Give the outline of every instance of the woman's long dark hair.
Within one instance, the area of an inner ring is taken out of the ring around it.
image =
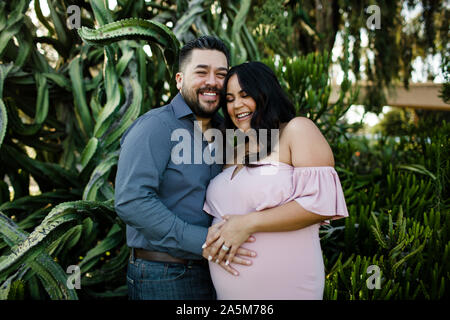
[[[226,92],[229,79],[234,75],[237,75],[238,81],[243,91],[244,91],[256,101],[256,109],[251,118],[251,128],[256,130],[259,138],[259,129],[267,129],[267,156],[271,154],[272,149],[271,140],[271,129],[279,129],[281,123],[287,122],[295,117],[295,107],[283,90],[274,72],[267,66],[260,62],[248,62],[232,67],[228,72],[224,82],[222,95],[220,102],[225,121],[224,125],[226,129],[237,129],[229,115],[227,109]],[[245,155],[244,165],[250,166],[249,161],[249,155]],[[256,158],[260,160],[259,151]]]

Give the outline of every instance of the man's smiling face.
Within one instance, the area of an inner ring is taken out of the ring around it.
[[[225,54],[218,50],[200,49],[194,49],[192,52],[188,62],[183,66],[181,71],[176,75],[177,87],[180,91],[185,101],[197,117],[204,118],[210,118],[217,110],[219,106],[220,94],[228,68],[227,60]]]

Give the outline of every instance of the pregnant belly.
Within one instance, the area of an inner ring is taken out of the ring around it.
[[[258,233],[254,234],[256,241],[252,243],[246,243],[241,246],[257,252],[257,256],[253,258],[245,257],[253,261],[251,266],[246,266],[230,263],[239,273],[239,277],[232,275],[213,262],[209,263],[211,275],[216,291],[219,300],[240,299],[322,299],[324,280],[324,269],[318,233],[319,225],[314,225],[303,229],[287,232]]]

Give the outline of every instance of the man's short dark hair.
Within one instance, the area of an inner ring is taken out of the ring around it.
[[[223,53],[226,57],[228,66],[230,65],[230,56],[229,51],[227,47],[222,40],[213,36],[202,36],[198,38],[190,41],[183,46],[180,51],[179,58],[179,69],[183,70],[184,66],[189,60],[193,49],[213,50],[217,50]]]

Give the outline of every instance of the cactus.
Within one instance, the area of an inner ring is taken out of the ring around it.
[[[177,64],[179,44],[173,33],[164,25],[155,21],[143,20],[144,19],[131,18],[109,23],[102,26],[96,30],[92,30],[83,26],[78,32],[81,38],[88,44],[103,45],[114,43],[121,40],[131,40],[135,39],[140,40],[148,40],[162,47],[163,49],[165,58],[168,66],[172,66],[176,73],[177,69],[178,69]]]
[[[313,53],[303,57],[285,55],[278,60],[259,51],[254,39],[255,33],[247,23],[250,1],[237,2],[185,0],[163,3],[123,0],[114,11],[108,9],[103,0],[91,0],[83,5],[82,28],[77,32],[64,25],[67,0],[48,1],[51,22],[40,12],[40,0],[33,1],[36,15],[47,35],[38,36],[26,13],[28,0],[0,1],[0,299],[106,299],[125,298],[127,293],[125,278],[128,254],[123,223],[117,219],[113,209],[114,181],[120,137],[135,119],[152,108],[162,106],[177,93],[172,75],[177,71],[177,57],[180,44],[204,33],[220,36],[230,47],[232,65],[247,60],[263,60],[275,71],[283,87],[294,103],[298,114],[312,119],[330,142],[345,195],[350,217],[322,227],[320,233],[326,271],[324,299],[447,299],[450,264],[448,179],[450,170],[449,123],[420,117],[418,124],[410,127],[407,135],[399,137],[378,136],[373,140],[351,134],[359,127],[345,123],[344,115],[359,93],[349,82],[348,36],[344,37],[344,58],[340,61],[345,74],[338,101],[330,105],[330,53]],[[81,268],[81,290],[69,289],[67,269],[72,264]],[[367,285],[370,275],[367,270],[372,264],[380,268],[380,289],[370,289]],[[152,56],[146,53],[144,45],[150,46]],[[39,190],[30,192],[30,185],[38,186]]]
[[[125,242],[124,226],[111,208],[114,191],[112,183],[117,162],[119,138],[134,120],[151,106],[161,105],[163,95],[173,96],[174,91],[165,89],[166,75],[177,70],[178,41],[167,27],[156,21],[133,18],[113,22],[113,14],[105,6],[103,1],[92,0],[90,4],[100,26],[96,31],[84,26],[78,33],[84,37],[85,44],[75,31],[68,31],[63,22],[65,18],[61,13],[61,2],[55,1],[49,4],[53,24],[44,24],[54,38],[45,38],[45,42],[53,44],[62,59],[53,67],[26,36],[21,44],[26,49],[17,57],[18,49],[12,41],[13,36],[20,40],[22,35],[33,34],[34,30],[28,30],[30,23],[22,30],[26,1],[16,0],[7,5],[0,3],[0,21],[9,9],[8,29],[0,29],[2,60],[0,67],[0,137],[1,176],[9,181],[0,183],[0,209],[3,213],[0,225],[0,281],[2,298],[73,299],[104,296],[110,298],[124,295],[124,271],[126,267],[128,251]],[[79,265],[82,271],[82,282],[85,287],[80,292],[66,287],[68,265]],[[30,194],[29,189],[31,176],[39,187],[38,194]],[[147,56],[141,47],[146,43],[152,45],[153,59]],[[21,236],[13,241],[9,237],[12,229]],[[103,285],[105,292],[96,292],[98,285]],[[36,11],[38,18],[45,21],[41,12]],[[87,71],[98,69],[93,77]],[[104,56],[103,70],[98,70]],[[33,147],[34,157],[27,153]],[[90,279],[91,274],[98,275],[94,280]],[[35,8],[39,8],[39,1],[35,1]],[[9,188],[13,189],[12,199]]]

